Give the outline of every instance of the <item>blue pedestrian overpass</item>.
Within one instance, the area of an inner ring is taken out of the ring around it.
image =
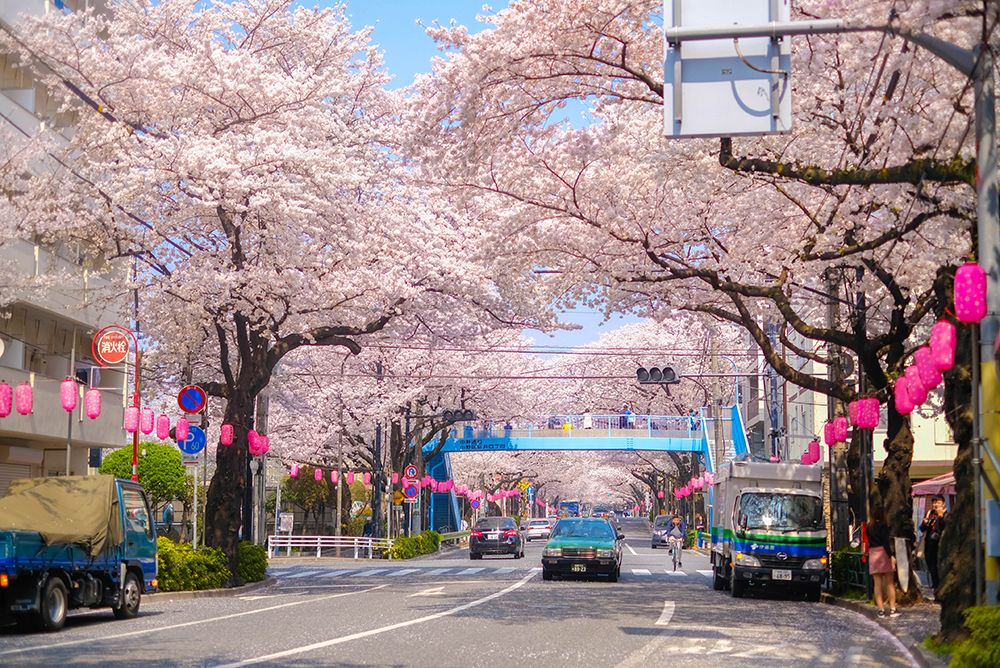
[[[750,451],[745,428],[738,406],[733,406],[725,410],[723,417],[706,417],[704,413],[694,416],[618,415],[571,415],[553,416],[530,423],[498,426],[490,425],[478,430],[467,424],[460,434],[454,427],[437,456],[429,457],[434,445],[425,446],[426,473],[438,481],[452,478],[451,454],[471,452],[512,452],[529,451],[552,452],[581,451],[630,452],[695,452],[706,471],[714,472],[720,464]],[[455,530],[461,525],[458,497],[451,491],[443,493],[430,492],[429,523],[433,530]],[[722,436],[716,443],[716,433]]]

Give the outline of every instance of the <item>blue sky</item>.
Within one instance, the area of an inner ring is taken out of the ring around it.
[[[434,43],[425,33],[418,21],[431,26],[435,21],[446,26],[453,20],[475,32],[487,26],[476,21],[477,14],[493,14],[482,10],[483,2],[472,0],[352,0],[347,3],[347,13],[355,29],[367,26],[374,26],[372,40],[384,53],[386,67],[394,77],[391,87],[402,87],[410,84],[416,74],[430,71],[430,62],[439,52]],[[632,316],[615,316],[607,323],[603,323],[603,314],[587,309],[581,309],[563,314],[563,320],[581,325],[582,329],[574,331],[562,331],[549,335],[538,332],[527,332],[537,345],[570,347],[593,341],[605,332],[639,319]],[[503,0],[499,0],[489,5],[496,11],[508,4]],[[330,6],[332,2],[324,0],[319,4]]]

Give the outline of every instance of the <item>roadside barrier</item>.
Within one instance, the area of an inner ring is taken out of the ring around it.
[[[329,552],[333,548],[339,556],[344,550],[353,551],[353,559],[363,558],[374,559],[377,553],[388,551],[392,545],[392,540],[387,538],[358,537],[354,536],[321,536],[287,535],[279,534],[268,536],[268,558],[274,557],[281,548],[286,548],[286,556],[291,556],[292,548],[305,549],[310,550],[315,549],[317,558],[321,558],[324,548]]]

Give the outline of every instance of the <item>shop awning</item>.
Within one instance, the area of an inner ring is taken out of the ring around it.
[[[942,495],[942,496],[953,495],[956,493],[954,473],[949,472],[912,485],[912,495],[919,496]]]

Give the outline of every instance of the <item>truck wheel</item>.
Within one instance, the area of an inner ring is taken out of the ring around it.
[[[721,568],[716,567],[713,571],[713,589],[717,591],[721,591],[725,589],[726,585],[725,579],[721,572]]]
[[[740,598],[744,596],[746,585],[746,581],[742,579],[738,578],[734,566],[731,570],[730,586],[731,596],[734,598]]]
[[[114,616],[118,619],[128,619],[137,617],[141,600],[141,590],[137,576],[131,571],[126,574],[125,581],[123,587],[123,600],[121,605],[113,607]]]
[[[55,631],[61,629],[65,622],[68,605],[68,597],[67,588],[60,578],[53,576],[46,581],[41,598],[39,616],[40,628],[45,631]]]
[[[610,571],[608,578],[608,582],[614,583],[618,582],[619,576],[619,569],[616,567],[614,570]]]
[[[821,584],[815,584],[808,587],[805,592],[805,600],[809,602],[819,602],[821,598]]]
[[[550,581],[553,579],[553,575],[551,571],[547,569],[543,568],[542,573],[542,579],[546,581]]]

